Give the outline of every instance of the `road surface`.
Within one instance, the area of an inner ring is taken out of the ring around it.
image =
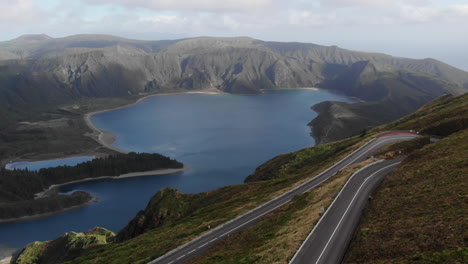
[[[328,209],[303,243],[290,262],[290,264],[315,264],[324,263],[328,264],[341,263],[355,230],[360,222],[361,215],[367,204],[370,196],[379,185],[386,175],[399,164],[402,160],[389,160],[391,161],[376,162],[355,173],[348,181]]]
[[[419,136],[415,134],[403,132],[398,132],[375,138],[326,170],[308,181],[256,208],[216,228],[170,252],[148,263],[151,264],[169,264],[182,263],[194,257],[199,255],[218,242],[228,236],[256,223],[262,217],[290,201],[295,196],[308,191],[318,186],[334,175],[339,171],[351,165],[365,160],[379,149],[386,145],[403,140],[409,140]]]

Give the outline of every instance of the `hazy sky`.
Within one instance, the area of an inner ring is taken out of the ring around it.
[[[397,56],[417,58],[433,57],[468,71],[468,0],[71,0],[67,1],[51,0],[0,0],[0,40],[8,40],[23,34],[45,33],[53,37],[61,37],[74,34],[89,33],[112,34],[130,38],[147,39],[171,39],[198,36],[248,36],[264,40],[308,42],[325,45],[337,45],[347,49],[382,52]]]

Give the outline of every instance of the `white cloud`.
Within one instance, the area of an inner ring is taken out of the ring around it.
[[[427,6],[422,6],[400,5],[399,8],[400,18],[399,22],[423,22],[454,23],[468,23],[468,4],[466,5],[450,5],[441,7]]]
[[[86,0],[86,2],[94,4],[105,4],[120,5],[137,8],[146,8],[160,10],[183,10],[206,11],[212,12],[223,11],[259,11],[271,8],[272,4],[272,0],[200,0],[196,1],[192,0]]]
[[[228,28],[232,30],[235,30],[239,28],[240,26],[241,25],[239,21],[230,16],[226,15],[224,15],[223,18],[223,25]]]
[[[346,7],[355,6],[379,6],[388,4],[394,2],[393,0],[319,0],[320,4],[324,6]]]
[[[427,0],[318,0],[322,6],[326,6],[341,7],[345,8],[348,7],[377,7],[394,6],[395,4],[402,3],[409,5],[415,5],[419,6],[424,5],[429,5],[431,1]]]
[[[305,11],[299,11],[293,10],[289,12],[289,25],[300,26],[316,27],[334,24],[338,23],[335,12],[331,12],[322,14],[304,10]]]
[[[155,23],[170,24],[180,23],[182,22],[180,18],[178,16],[172,15],[155,15],[157,16],[145,17],[140,17],[139,20],[141,22],[148,22]]]
[[[468,4],[460,4],[456,5],[450,5],[448,8],[450,11],[457,15],[462,16],[468,16]]]
[[[0,0],[0,22],[15,23],[25,23],[32,22],[36,20],[43,19],[46,17],[45,12],[39,8],[33,0]]]
[[[408,5],[401,5],[400,8],[400,14],[401,18],[403,18],[402,22],[427,22],[432,20],[440,16],[441,12],[441,10],[433,7],[419,7]]]

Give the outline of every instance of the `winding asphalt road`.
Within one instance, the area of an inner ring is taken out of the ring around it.
[[[388,161],[380,161],[372,164],[355,173],[348,181],[325,213],[301,246],[289,263],[292,264],[299,264],[308,263],[315,264],[324,263],[328,264],[341,263],[355,230],[359,223],[362,212],[368,203],[368,199],[384,178],[390,171],[400,164],[401,160],[392,160]]]
[[[383,146],[396,142],[415,138],[417,135],[413,133],[403,132],[396,132],[394,133],[388,133],[378,136],[361,147],[343,159],[308,181],[256,208],[228,222],[181,246],[148,263],[151,264],[169,264],[182,263],[194,257],[199,255],[218,242],[228,236],[256,223],[259,219],[281,206],[287,203],[295,196],[311,190],[321,184],[341,170],[351,165],[365,160]],[[294,262],[298,264],[304,262]]]

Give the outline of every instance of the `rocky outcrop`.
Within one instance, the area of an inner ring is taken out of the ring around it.
[[[352,104],[340,102],[322,102],[311,108],[320,115],[308,124],[312,127],[312,134],[318,144],[339,140],[344,138],[362,133],[373,127],[390,122],[413,112],[426,103],[449,92],[457,92],[458,87],[454,85],[441,80],[423,75],[405,72],[378,74],[369,69],[367,64],[363,71],[358,71],[354,77],[349,73],[346,74],[346,78],[349,88],[364,93],[363,97],[366,97],[370,101]],[[334,83],[330,82],[326,85],[333,85],[337,87],[346,83],[343,79]]]
[[[135,237],[159,226],[168,221],[172,221],[187,215],[188,213],[193,211],[196,207],[194,205],[194,197],[199,195],[185,194],[175,189],[169,188],[164,188],[157,192],[151,199],[145,209],[140,211],[116,236],[116,241],[123,241]]]
[[[19,254],[12,259],[11,264],[55,264],[64,262],[75,258],[87,250],[107,244],[115,235],[114,233],[104,228],[97,227],[84,233],[69,232],[58,238],[52,241],[40,242],[37,241],[27,245]]]

